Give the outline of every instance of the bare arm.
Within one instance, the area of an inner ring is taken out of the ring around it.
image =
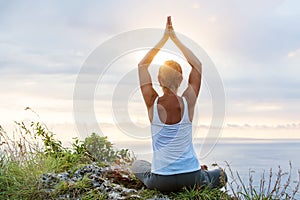
[[[157,92],[153,89],[152,82],[150,74],[148,70],[148,68],[152,61],[156,55],[166,42],[168,40],[169,36],[166,30],[162,38],[145,56],[140,62],[138,65],[139,78],[142,94],[148,110],[149,110],[149,108],[153,106],[155,98],[158,96]]]
[[[180,50],[181,51],[192,68],[192,69],[189,75],[188,86],[186,90],[184,91],[183,95],[188,101],[190,105],[194,106],[196,102],[200,89],[201,84],[202,72],[202,65],[198,58],[195,56],[193,52],[182,43],[176,35],[174,31],[170,20],[170,26],[168,26],[169,32],[170,37],[175,44]]]

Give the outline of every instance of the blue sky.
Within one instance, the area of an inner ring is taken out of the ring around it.
[[[28,106],[36,111],[47,124],[59,133],[68,129],[68,135],[73,135],[75,131],[72,109],[72,102],[74,86],[77,76],[84,62],[93,51],[101,44],[114,36],[124,32],[142,28],[164,28],[166,17],[171,14],[175,30],[187,36],[203,48],[214,63],[223,81],[226,97],[226,119],[223,133],[223,137],[292,138],[300,138],[300,81],[299,77],[300,71],[300,2],[292,0],[239,1],[235,0],[221,1],[170,1],[129,1],[48,1],[44,2],[28,1],[0,1],[0,90],[1,94],[0,105],[0,124],[9,126],[14,120],[30,120],[32,116],[23,109]],[[202,93],[203,101],[199,100],[203,109],[201,124],[205,127],[210,123],[210,111],[208,93],[204,88]],[[132,117],[140,124],[146,123],[144,103],[141,102],[132,109]],[[107,128],[113,126],[113,120],[109,120],[109,102],[96,101],[98,115],[107,113]],[[121,71],[115,70],[111,72],[113,77],[121,77]],[[114,87],[107,82],[107,88]],[[132,59],[133,65],[139,61]],[[96,92],[101,94],[101,89]]]

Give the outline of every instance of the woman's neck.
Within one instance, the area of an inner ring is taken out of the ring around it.
[[[167,96],[173,95],[177,96],[177,88],[176,90],[172,90],[168,88],[164,87],[162,88],[164,95],[169,95]]]

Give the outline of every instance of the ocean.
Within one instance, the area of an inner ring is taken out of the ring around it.
[[[229,178],[229,182],[232,182],[234,178],[237,179],[237,171],[245,184],[249,186],[250,174],[252,177],[254,186],[257,190],[263,175],[263,173],[267,184],[270,176],[270,169],[272,169],[272,182],[275,182],[279,168],[285,173],[290,171],[290,162],[292,166],[291,173],[291,187],[288,188],[289,193],[292,192],[296,184],[299,180],[298,170],[300,169],[300,140],[283,140],[275,139],[277,140],[245,139],[220,139],[210,151],[205,151],[205,155],[200,155],[203,150],[201,147],[201,141],[195,141],[194,145],[201,164],[206,164],[209,168],[213,168],[213,164],[217,163],[220,167],[224,168]],[[138,159],[143,159],[151,162],[152,155],[151,150],[151,142],[128,142],[116,145],[120,148],[127,148],[133,151]],[[288,180],[288,175],[286,174],[282,176],[281,182],[282,186]],[[226,163],[227,162],[229,164],[230,168],[235,177],[231,177],[230,172]],[[297,196],[300,200],[300,195],[298,191]]]

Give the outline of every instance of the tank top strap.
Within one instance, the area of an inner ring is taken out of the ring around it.
[[[159,119],[158,110],[157,101],[158,103],[158,97],[160,96],[157,96],[154,102],[153,106],[153,110],[152,123],[155,122],[153,123],[158,123],[161,121],[157,119]]]
[[[184,106],[184,112],[182,121],[186,122],[190,122],[188,109],[188,105],[187,101],[185,97],[182,97]]]

